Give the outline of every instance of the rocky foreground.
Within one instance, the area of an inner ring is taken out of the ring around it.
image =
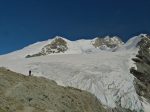
[[[11,71],[4,68],[0,68],[0,112],[106,112],[106,111],[96,97],[89,93],[85,91],[80,90],[69,87],[63,87],[58,85],[53,81],[46,79],[42,77],[26,76]]]

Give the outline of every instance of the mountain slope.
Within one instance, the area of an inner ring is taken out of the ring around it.
[[[80,39],[81,40],[71,41],[69,40],[59,36],[56,36],[55,38],[47,40],[47,41],[38,42],[34,44],[28,46],[20,50],[10,53],[8,54],[13,58],[22,58],[26,57],[27,58],[40,56],[49,55],[67,54],[76,54],[89,53],[100,52],[102,50],[112,51],[123,45],[123,43],[120,39],[119,37],[111,37],[107,36],[103,38],[100,38],[98,37],[94,39],[90,40]],[[5,57],[7,56],[9,55],[5,55]]]
[[[52,42],[52,40],[37,43],[27,47],[19,51],[14,52],[4,56],[0,56],[0,65],[8,68],[14,71],[28,75],[28,71],[31,70],[33,75],[39,76],[43,76],[50,79],[54,80],[60,85],[73,87],[88,91],[94,94],[102,103],[102,104],[111,108],[124,108],[132,110],[139,112],[143,109],[142,102],[139,98],[134,87],[134,78],[132,74],[130,74],[129,69],[134,65],[130,58],[134,57],[137,51],[137,44],[140,40],[140,36],[132,39],[122,46],[122,45],[114,52],[108,52],[108,50],[100,50],[99,48],[95,48],[91,43],[96,39],[90,40],[85,40],[71,41],[61,38],[66,41],[68,49],[65,53],[58,53],[63,55],[59,55],[53,54],[35,57],[29,58],[24,58],[28,54],[34,54],[41,51],[42,48]],[[133,41],[137,38],[139,41]],[[126,47],[131,46],[133,47]]]
[[[147,112],[149,112],[150,108],[150,70],[149,72],[150,66],[150,37],[144,37],[139,43],[140,48],[138,52],[138,53],[135,58],[133,58],[134,63],[135,61],[136,67],[137,68],[132,67],[130,70],[132,74],[136,77],[135,82],[135,84],[136,90],[140,97],[143,101],[143,105],[149,107],[145,110],[147,110]]]
[[[124,42],[122,42],[122,41],[119,37],[115,36],[113,37],[107,36],[103,38],[101,37],[102,38],[99,37],[95,38],[94,43],[93,41],[93,46],[96,48],[98,48],[102,50],[108,50],[113,51],[118,48],[124,44]]]
[[[58,84],[66,86],[70,86],[89,91],[90,92],[97,96],[97,97],[103,104],[112,108],[115,108],[117,105],[124,108],[129,108],[133,110],[138,110],[142,109],[141,103],[136,93],[134,88],[133,81],[134,78],[130,75],[129,70],[130,66],[129,65],[129,61],[131,54],[127,52],[100,52],[102,53],[90,54],[80,54],[56,55],[37,57],[32,58],[14,59],[6,59],[5,57],[1,57],[0,60],[0,66],[3,66],[11,69],[20,73],[27,74],[28,76],[28,71],[31,70],[33,75],[39,76],[43,76],[50,79],[55,80]]]
[[[135,36],[133,37],[128,40],[124,45],[120,46],[121,47],[116,50],[134,50],[132,51],[139,50],[137,49],[139,45],[138,44],[141,40],[143,38],[149,36],[145,34],[141,34],[137,36]]]
[[[0,68],[0,112],[106,112],[106,111],[102,106],[100,102],[96,99],[96,97],[85,91],[80,90],[69,87],[65,87],[59,86],[53,81],[40,77],[36,77],[30,76],[30,77],[19,74],[8,70],[3,68]]]

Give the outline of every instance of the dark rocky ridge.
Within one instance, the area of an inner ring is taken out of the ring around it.
[[[131,59],[135,62],[137,68],[136,70],[133,66],[130,70],[131,73],[136,77],[135,82],[135,87],[137,92],[140,97],[144,97],[150,104],[150,36],[146,36],[148,37],[143,37],[139,43],[138,42],[139,49],[138,53],[135,58]]]

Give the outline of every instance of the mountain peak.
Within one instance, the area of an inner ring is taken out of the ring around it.
[[[55,36],[55,37],[50,39],[46,41],[38,42],[28,46],[20,50],[16,51],[12,53],[10,53],[8,54],[16,57],[13,58],[18,58],[31,57],[41,56],[55,54],[73,54],[90,53],[97,53],[103,50],[103,51],[107,51],[112,52],[124,49],[124,50],[133,49],[137,47],[137,43],[141,40],[141,38],[148,36],[145,34],[141,34],[138,36],[136,36],[130,39],[124,44],[124,42],[119,38],[121,37],[115,36],[110,36],[100,37],[100,36],[93,39],[87,39],[89,40],[83,39],[77,40],[75,41],[71,41],[61,36]],[[15,56],[17,55],[17,57]]]
[[[67,39],[61,36],[54,36],[56,37],[52,38],[52,40],[60,38],[63,39]]]
[[[114,49],[116,49],[120,46],[124,44],[124,43],[120,38],[116,36],[110,37],[111,36],[107,36],[103,38],[101,37],[97,37],[93,42],[93,46],[96,48],[98,48],[102,50],[107,50],[114,51]]]
[[[141,34],[137,36],[135,36],[129,39],[123,47],[127,49],[136,49],[138,46],[139,41],[140,42],[142,38],[147,37],[149,36],[146,34]]]
[[[119,52],[118,48],[115,53],[107,52],[119,47],[121,46],[115,46],[118,45],[113,42],[118,42],[122,43],[122,41],[119,41],[117,37],[98,38],[91,40],[85,40],[71,41],[69,42],[64,40],[64,38],[60,38],[58,37],[50,40],[37,43],[27,47],[19,51],[10,54],[6,56],[0,57],[1,62],[0,65],[9,68],[20,73],[28,74],[28,71],[31,70],[34,75],[41,76],[55,80],[59,85],[67,86],[76,87],[80,89],[86,90],[94,94],[103,104],[112,108],[124,108],[135,111],[139,112],[143,109],[142,102],[139,98],[135,90],[134,85],[134,81],[133,83],[134,78],[129,72],[130,66],[134,64],[129,61],[133,55],[137,52],[134,48],[141,39],[143,37],[148,35],[143,35],[133,37],[124,45],[120,44],[124,49],[123,51]],[[73,54],[71,55],[47,56],[48,55],[53,55],[53,54],[57,55],[58,54]],[[26,59],[25,56],[30,55],[29,57],[35,57],[37,58]],[[103,46],[110,49],[104,49],[103,53],[101,47]],[[99,46],[98,47],[94,47],[93,43]],[[87,54],[81,54],[85,52]],[[91,53],[88,56],[87,53]],[[76,53],[78,55],[72,55]],[[38,56],[44,56],[42,57],[36,57]],[[117,111],[120,112],[122,111]]]
[[[71,41],[66,38],[61,36],[55,36],[55,37],[50,40],[61,39],[65,41]]]

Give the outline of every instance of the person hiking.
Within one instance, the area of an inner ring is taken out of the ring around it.
[[[31,76],[31,70],[29,70],[29,76]]]

